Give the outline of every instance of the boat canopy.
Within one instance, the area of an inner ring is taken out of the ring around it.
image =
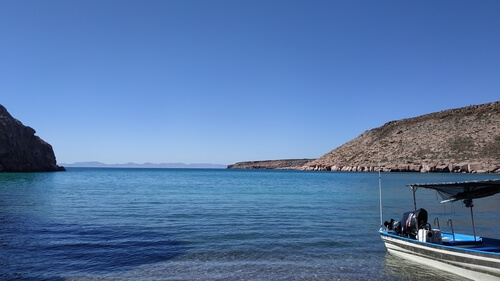
[[[431,189],[436,190],[442,199],[441,203],[448,202],[452,202],[460,200],[473,199],[486,197],[491,196],[495,194],[500,193],[500,179],[495,179],[493,180],[486,180],[470,181],[458,182],[438,183],[416,184],[408,184],[412,189],[414,193],[419,187]]]

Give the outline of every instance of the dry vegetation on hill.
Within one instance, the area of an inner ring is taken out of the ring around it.
[[[382,126],[365,132],[356,138],[313,161],[307,163],[301,168],[305,170],[362,171],[376,171],[380,165],[386,171],[454,172],[500,172],[500,102],[491,103],[448,110],[412,118],[389,122]]]

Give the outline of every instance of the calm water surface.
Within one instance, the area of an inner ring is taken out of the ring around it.
[[[0,279],[12,280],[283,280],[456,280],[460,277],[415,265],[388,254],[377,232],[380,226],[378,173],[345,173],[323,172],[210,170],[154,169],[72,169],[61,173],[15,174],[0,174]],[[410,183],[496,178],[494,175],[469,175],[394,173],[382,175],[384,219],[400,219],[402,213],[413,208],[411,191],[404,185]],[[455,230],[471,233],[469,210],[460,203],[441,205],[434,192],[419,190],[417,205],[429,210],[429,220],[439,217],[444,231],[446,218],[453,218]],[[500,220],[497,215],[500,211],[499,196],[474,201],[477,234],[499,236]]]

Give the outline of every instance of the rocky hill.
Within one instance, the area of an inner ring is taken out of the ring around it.
[[[377,171],[379,166],[385,171],[451,172],[480,173],[500,173],[500,102],[491,103],[448,110],[412,118],[389,122],[380,127],[365,132],[356,138],[313,161],[307,163],[300,169],[305,170],[351,171]]]
[[[61,171],[65,168],[57,166],[55,157],[52,146],[35,135],[35,129],[25,126],[19,121],[11,116],[6,109],[0,104],[0,172],[28,172],[51,171]]]
[[[229,169],[272,169],[291,170],[295,170],[299,169],[304,165],[314,159],[285,159],[283,160],[277,160],[257,161],[239,162],[234,164],[227,167]]]

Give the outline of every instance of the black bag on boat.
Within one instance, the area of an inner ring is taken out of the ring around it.
[[[400,235],[401,233],[401,224],[400,222],[395,220],[391,218],[391,220],[384,223],[384,225],[388,230],[392,230],[393,231],[397,234]]]
[[[403,217],[401,221],[401,231],[402,235],[410,238],[415,239],[418,233],[418,229],[425,226],[427,224],[428,214],[426,210],[421,208],[416,211],[407,212],[403,214]]]
[[[393,224],[392,229],[393,227],[393,229],[396,233],[396,234],[400,235],[401,233],[401,222],[397,221],[394,221]]]

